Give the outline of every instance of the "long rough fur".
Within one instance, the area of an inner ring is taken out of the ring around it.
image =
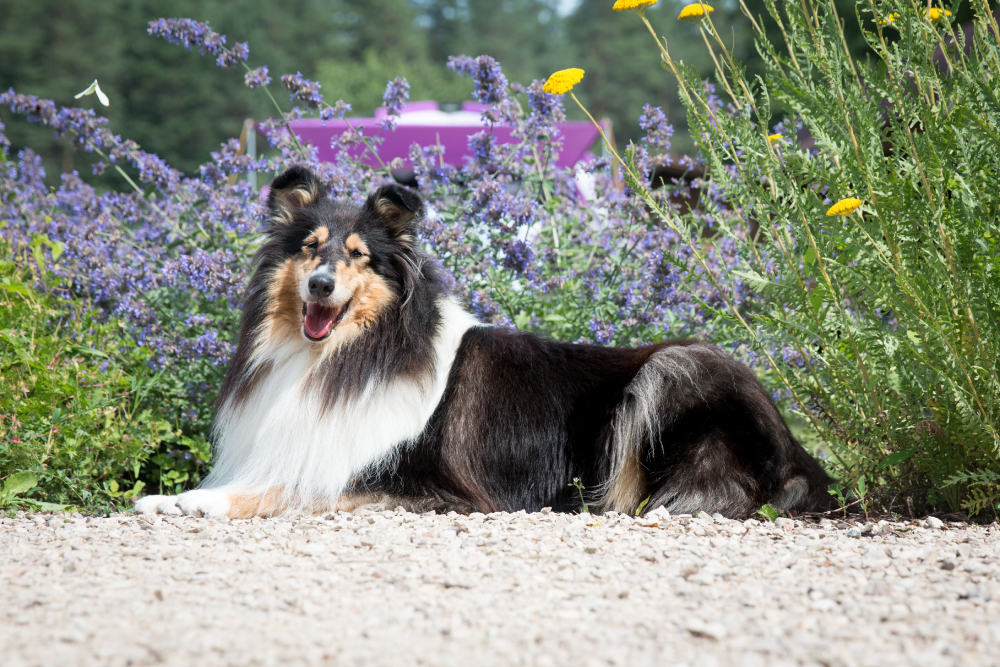
[[[673,512],[718,512],[731,517],[748,516],[766,502],[782,508],[814,509],[828,505],[826,472],[797,443],[752,372],[715,347],[692,341],[676,341],[634,349],[569,344],[479,324],[450,298],[414,241],[422,205],[416,193],[394,185],[384,186],[362,206],[330,200],[311,172],[295,167],[273,181],[269,202],[271,218],[247,293],[237,352],[220,393],[214,468],[203,488],[173,500],[154,496],[139,502],[142,508],[237,515],[274,514],[290,507],[351,509],[364,505],[462,511],[575,510],[579,500],[569,482],[579,476],[597,509],[633,513],[647,497],[646,511],[662,505]],[[315,343],[301,330],[309,277],[336,267],[338,290],[349,279],[359,285],[328,338]],[[359,305],[359,290],[371,292],[364,314]],[[351,254],[351,242],[368,254]]]

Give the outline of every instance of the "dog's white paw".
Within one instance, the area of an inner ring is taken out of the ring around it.
[[[230,508],[228,493],[218,490],[198,489],[183,493],[177,497],[176,505],[184,514],[209,518],[221,518],[226,517]]]
[[[138,514],[150,514],[179,515],[183,512],[176,506],[177,496],[152,495],[141,498],[135,503],[135,512]]]

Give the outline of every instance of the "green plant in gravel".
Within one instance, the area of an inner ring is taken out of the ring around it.
[[[780,517],[780,513],[769,504],[764,504],[757,512],[757,514],[763,517],[767,520],[772,523],[778,518]]]
[[[577,489],[580,497],[581,504],[581,508],[580,512],[583,514],[589,514],[589,507],[585,500],[584,494],[585,488],[580,478],[574,477],[570,485],[571,486]]]
[[[57,260],[62,249],[39,235],[29,247],[33,258],[15,254],[8,243],[0,241],[0,407],[0,479],[4,479],[4,490],[0,494],[0,506],[25,506],[49,511],[74,506],[91,509],[109,509],[141,491],[140,468],[166,437],[173,437],[171,426],[147,406],[147,393],[155,380],[147,366],[147,354],[131,343],[120,322],[101,322],[81,302],[66,299],[45,289],[45,256],[35,251],[45,244],[51,248],[51,257]]]
[[[646,22],[661,52],[663,67],[675,75],[710,176],[706,187],[722,189],[741,217],[718,216],[721,232],[737,241],[748,268],[740,274],[756,292],[752,313],[726,306],[720,310],[768,361],[770,381],[784,389],[793,410],[804,417],[821,438],[844,488],[855,490],[866,507],[876,499],[884,508],[907,493],[974,513],[995,509],[1000,497],[1000,195],[1000,55],[997,23],[984,1],[977,0],[974,33],[970,41],[950,22],[960,3],[944,8],[897,1],[861,0],[855,16],[841,17],[830,0],[780,4],[765,2],[786,43],[769,42],[760,17],[750,16],[766,66],[766,78],[749,81],[706,14],[692,12],[718,67],[715,74],[722,102],[693,70],[672,58],[667,45]],[[634,168],[625,170],[631,186],[661,218],[684,235],[697,260],[703,253],[700,225],[658,204]],[[849,56],[844,33],[861,29],[875,57],[862,64]],[[799,145],[797,129],[807,128],[816,145]],[[776,127],[772,110],[780,108],[786,115]]]

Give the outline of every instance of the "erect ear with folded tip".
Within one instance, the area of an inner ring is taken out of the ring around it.
[[[309,169],[299,166],[293,166],[284,171],[271,182],[268,198],[268,207],[272,222],[279,224],[288,224],[293,220],[295,211],[308,206],[319,199],[323,190],[323,185],[315,175]]]
[[[386,223],[393,237],[406,244],[412,245],[416,234],[416,224],[423,208],[423,202],[421,198],[413,189],[393,183],[382,186],[374,193],[368,197],[365,206],[382,218]]]

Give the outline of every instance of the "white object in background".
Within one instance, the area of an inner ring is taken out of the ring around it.
[[[92,94],[96,94],[99,101],[105,106],[109,106],[109,99],[106,95],[100,88],[96,78],[89,87],[75,96],[75,99],[79,99],[84,96]]]

